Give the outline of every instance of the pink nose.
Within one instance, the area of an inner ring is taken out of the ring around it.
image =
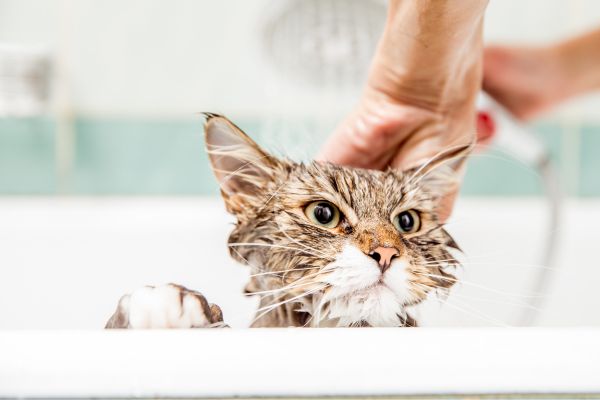
[[[382,273],[386,271],[390,266],[393,259],[398,257],[400,253],[396,248],[390,247],[378,247],[371,251],[368,255],[377,261],[382,272]]]

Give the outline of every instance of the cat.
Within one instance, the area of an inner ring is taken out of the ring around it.
[[[237,222],[227,241],[232,258],[250,267],[251,278],[244,291],[260,297],[259,307],[251,327],[413,327],[419,325],[409,310],[433,294],[447,295],[456,280],[454,271],[460,264],[453,254],[460,250],[439,219],[440,204],[447,194],[457,187],[460,172],[472,146],[468,144],[448,148],[417,168],[401,171],[390,168],[385,171],[358,169],[317,162],[299,163],[273,156],[260,147],[230,120],[218,114],[206,114],[205,131],[206,148],[213,171],[219,183],[226,210],[235,216]],[[173,284],[142,288],[122,297],[106,328],[200,328],[226,326],[220,308],[208,302],[201,293]]]

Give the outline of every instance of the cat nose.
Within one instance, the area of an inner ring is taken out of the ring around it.
[[[380,247],[382,246],[376,248],[368,254],[372,258],[377,261],[382,272],[382,273],[386,271],[391,265],[392,259],[399,257],[399,252],[396,248],[390,247]]]

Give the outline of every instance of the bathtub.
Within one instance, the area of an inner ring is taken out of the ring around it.
[[[249,324],[257,301],[240,293],[247,279],[247,270],[229,259],[225,243],[233,220],[225,213],[219,198],[0,198],[0,397],[149,397],[374,395],[522,393],[600,393],[600,329],[600,298],[597,294],[600,270],[595,252],[600,224],[600,201],[567,200],[562,218],[555,270],[535,322],[536,328],[505,329],[516,324],[532,296],[531,287],[540,269],[540,252],[548,230],[545,206],[540,199],[460,199],[448,228],[467,256],[461,276],[464,282],[456,287],[447,302],[431,299],[419,313],[424,329],[301,330],[297,329],[205,331],[106,332],[100,330],[113,311],[120,296],[142,285],[175,282],[202,291],[209,300],[222,306],[227,324],[241,329]]]

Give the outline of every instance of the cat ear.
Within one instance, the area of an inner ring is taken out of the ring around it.
[[[239,128],[227,118],[216,114],[206,114],[205,137],[206,148],[213,171],[220,186],[222,195],[230,212],[236,212],[240,210],[250,197],[258,195],[271,178],[273,171],[278,161],[263,150]]]
[[[466,160],[474,147],[474,143],[464,145],[454,146],[443,150],[418,167],[412,170],[412,176],[411,181],[418,181],[420,185],[428,187],[437,197],[442,197],[457,190],[460,183]]]

